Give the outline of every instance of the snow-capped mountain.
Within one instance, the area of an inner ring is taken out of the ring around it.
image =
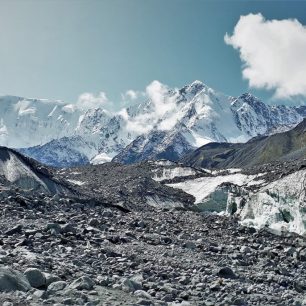
[[[237,98],[230,97],[217,92],[198,81],[180,90],[177,100],[177,106],[174,117],[166,117],[161,120],[152,131],[135,139],[135,140],[114,158],[114,161],[126,163],[135,162],[148,159],[169,158],[167,159],[177,160],[192,150],[210,142],[244,142],[255,136],[262,135],[266,135],[281,131],[285,131],[293,127],[298,123],[302,121],[306,114],[304,107],[269,106],[250,94],[244,94]],[[175,124],[171,130],[160,131],[162,125],[166,122],[175,120]]]
[[[190,151],[212,141],[223,142],[244,142],[257,135],[269,134],[278,131],[287,130],[301,121],[306,115],[305,107],[269,106],[250,94],[245,94],[237,98],[231,97],[215,91],[199,81],[194,82],[180,89],[167,89],[147,97],[143,102],[115,113],[100,109],[81,110],[74,105],[58,101],[39,100],[8,96],[0,97],[0,145],[16,148],[22,148],[23,152],[45,163],[55,166],[64,166],[88,163],[102,163],[110,160],[115,157],[116,161],[127,163],[148,159],[154,159],[162,157],[177,160]]]

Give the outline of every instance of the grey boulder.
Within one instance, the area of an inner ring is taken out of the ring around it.
[[[39,288],[45,286],[46,284],[46,280],[45,276],[39,269],[35,268],[28,268],[24,273],[29,282],[31,286],[35,288]]]
[[[73,289],[82,290],[92,290],[95,284],[95,283],[92,279],[87,276],[82,276],[71,283],[69,287]]]
[[[27,291],[31,289],[31,286],[27,279],[21,272],[5,267],[1,267],[0,270],[0,292],[19,291]]]

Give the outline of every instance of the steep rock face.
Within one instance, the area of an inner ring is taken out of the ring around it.
[[[53,140],[45,145],[39,146],[30,147],[30,148],[19,149],[19,153],[20,152],[37,160],[44,164],[46,164],[55,167],[63,167],[61,166],[70,167],[88,164],[90,163],[90,158],[96,156],[97,150],[93,142],[85,141],[83,137],[77,136],[73,136],[71,137],[64,137],[59,139]]]
[[[159,159],[178,160],[181,155],[191,151],[194,147],[189,144],[181,133],[174,133],[162,131],[154,131],[147,135],[142,135],[138,137],[129,145],[120,152],[113,160],[115,162],[120,162],[125,164],[129,164],[142,161]]]
[[[60,101],[52,101],[6,96],[0,98],[0,145],[16,148],[35,148],[23,151],[45,163],[58,166],[67,166],[78,163],[82,164],[88,161],[92,163],[98,163],[109,161],[119,153],[115,160],[121,162],[127,162],[166,157],[173,160],[177,160],[191,150],[199,147],[210,142],[244,142],[255,136],[268,134],[288,129],[300,122],[306,114],[306,107],[268,106],[250,94],[245,94],[237,98],[230,97],[214,90],[198,80],[180,89],[166,89],[156,101],[148,99],[139,104],[135,105],[116,113],[109,112],[102,109],[81,110],[76,105],[66,104]],[[63,154],[58,153],[59,146],[63,148]],[[141,152],[140,148],[146,148],[145,153]],[[57,152],[53,157],[48,152]]]
[[[260,135],[266,135],[278,131],[286,130],[291,128],[302,120],[304,114],[301,109],[295,107],[291,108],[284,106],[271,106],[267,105],[249,93],[246,93],[235,99],[231,102],[231,108],[238,126],[243,131],[248,135],[252,137]]]

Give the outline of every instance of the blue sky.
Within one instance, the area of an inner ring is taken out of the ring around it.
[[[249,89],[248,80],[242,79],[242,62],[237,48],[224,42],[225,33],[231,35],[241,15],[261,13],[267,20],[295,18],[302,24],[306,26],[306,1],[242,1],[168,0],[48,0],[40,1],[18,0],[0,0],[0,94],[9,94],[30,97],[57,99],[73,102],[84,92],[95,93],[106,92],[108,98],[119,105],[120,95],[129,89],[142,90],[153,80],[157,80],[172,87],[180,87],[197,79],[220,91],[232,95],[238,95],[246,91],[250,91],[267,101],[272,97],[274,90],[258,89]],[[279,103],[288,100],[284,97],[275,101]]]

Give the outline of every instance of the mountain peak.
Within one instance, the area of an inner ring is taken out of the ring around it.
[[[194,81],[188,85],[184,86],[181,90],[183,92],[188,93],[194,95],[206,88],[207,89],[209,89],[209,87],[202,82],[198,80],[196,80]]]
[[[191,86],[201,85],[205,85],[202,81],[198,80],[193,81],[190,85]]]

